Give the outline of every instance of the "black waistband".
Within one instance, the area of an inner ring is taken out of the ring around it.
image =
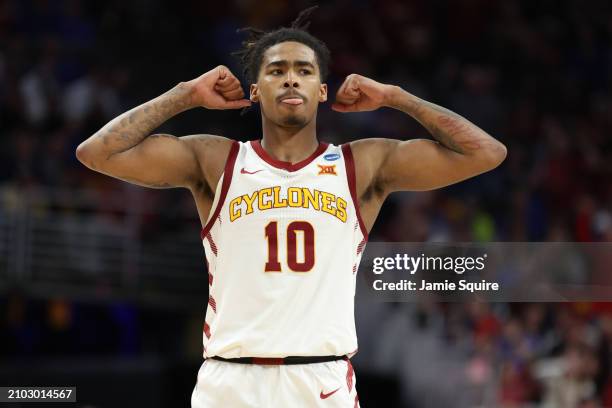
[[[269,358],[251,357],[229,358],[229,359],[218,356],[208,357],[216,360],[235,363],[248,364],[278,365],[305,364],[317,363],[341,360],[349,360],[345,354],[340,356],[291,356],[280,358]]]

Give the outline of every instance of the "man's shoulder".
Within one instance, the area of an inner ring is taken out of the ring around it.
[[[191,148],[197,159],[205,179],[210,187],[214,189],[223,171],[232,146],[237,141],[223,136],[211,134],[195,134],[181,137]]]
[[[223,136],[211,134],[195,134],[193,135],[185,136],[182,138],[191,148],[200,162],[202,164],[209,163],[216,167],[215,163],[219,161],[224,163],[230,151],[231,147],[236,141],[232,139]]]
[[[386,182],[385,177],[381,170],[385,165],[391,153],[400,141],[395,139],[385,138],[368,138],[353,141],[349,143],[351,148],[355,168],[356,182],[356,191],[359,197],[364,201],[368,201],[368,197],[374,197],[367,192],[376,193],[382,203],[387,194],[384,187]]]
[[[192,147],[195,152],[200,153],[213,153],[218,154],[225,150],[229,151],[235,140],[223,136],[211,134],[192,134],[194,135],[183,136],[182,139]]]
[[[399,142],[399,140],[386,138],[368,138],[364,139],[360,139],[346,143],[350,146],[352,154],[355,160],[356,165],[361,165],[367,163],[376,163],[380,164],[389,153]]]

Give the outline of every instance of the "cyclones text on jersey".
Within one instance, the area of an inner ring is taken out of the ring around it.
[[[255,207],[261,211],[276,208],[295,207],[310,208],[328,213],[343,222],[347,221],[347,201],[335,194],[305,187],[288,187],[285,194],[281,194],[282,186],[271,186],[254,191],[250,194],[244,194],[236,197],[231,200],[229,206],[229,214],[231,223],[242,216],[254,213]]]

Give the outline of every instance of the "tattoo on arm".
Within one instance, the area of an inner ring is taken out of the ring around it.
[[[472,154],[490,144],[498,142],[481,129],[463,117],[445,108],[415,97],[403,91],[402,94],[391,106],[404,112],[412,116],[427,129],[436,140],[446,147],[460,154]]]
[[[191,101],[186,89],[180,84],[156,98],[126,112],[111,121],[90,138],[92,143],[100,141],[104,147],[107,159],[114,154],[128,150],[142,141],[156,128],[175,115],[191,107]]]

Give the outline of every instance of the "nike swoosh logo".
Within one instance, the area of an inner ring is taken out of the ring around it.
[[[329,393],[325,394],[321,390],[320,397],[321,399],[325,399],[329,397],[340,389],[340,387],[335,390]]]
[[[254,174],[258,172],[263,170],[264,169],[257,170],[252,172],[248,171],[243,167],[240,172],[242,174]]]

